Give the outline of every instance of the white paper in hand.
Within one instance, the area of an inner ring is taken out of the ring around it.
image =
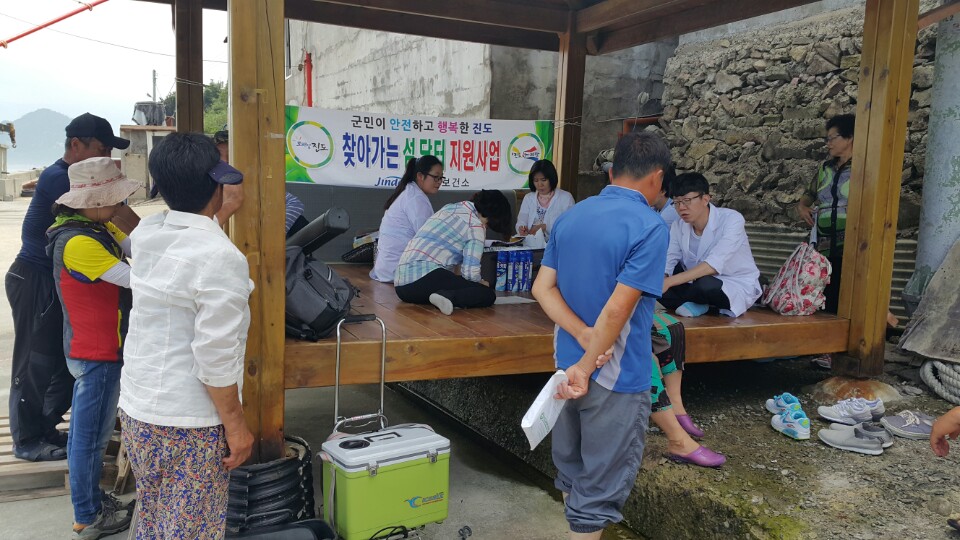
[[[558,370],[548,381],[522,419],[521,426],[529,441],[532,451],[543,440],[553,427],[561,411],[566,403],[566,400],[554,398],[558,385],[568,380],[564,371]]]

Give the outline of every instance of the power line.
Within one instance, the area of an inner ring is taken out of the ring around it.
[[[47,30],[75,38],[124,49],[142,53],[168,57],[175,58],[175,55],[171,54],[147,50],[129,46],[112,43],[96,39],[78,35],[50,28],[45,28]],[[20,22],[34,26],[39,26],[38,24],[13,16],[1,12],[0,15]],[[202,62],[227,64],[229,61],[217,60],[208,60],[204,59]]]

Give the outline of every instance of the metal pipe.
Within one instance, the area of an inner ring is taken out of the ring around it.
[[[70,12],[13,37],[7,40],[0,41],[0,46],[7,49],[9,44],[15,41],[66,19],[84,11],[92,11],[93,8],[109,0],[95,0],[89,3],[85,3],[83,7],[78,8]]]
[[[307,107],[313,107],[312,90],[312,74],[313,70],[312,59],[312,54],[306,51],[304,63],[305,69],[306,97]]]

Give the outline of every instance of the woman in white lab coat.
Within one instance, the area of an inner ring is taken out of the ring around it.
[[[558,174],[553,164],[548,160],[538,160],[532,167],[528,176],[530,193],[526,195],[522,201],[517,221],[516,229],[519,236],[536,234],[538,230],[543,230],[544,236],[548,235],[555,221],[560,215],[574,206],[575,202],[571,194],[564,190],[558,188]]]
[[[700,173],[686,173],[677,177],[671,189],[675,206],[681,219],[673,224],[670,231],[670,241],[665,272],[664,293],[660,304],[682,316],[700,316],[713,307],[723,314],[736,317],[747,311],[763,293],[759,281],[759,271],[754,260],[744,227],[745,221],[740,213],[731,209],[719,208],[710,203],[709,184]]]
[[[400,258],[407,244],[421,227],[435,213],[427,196],[437,193],[443,182],[443,164],[436,156],[425,155],[418,158],[411,158],[407,163],[405,171],[394,192],[385,204],[385,213],[380,224],[376,259],[369,277],[382,282],[393,282],[394,274]]]

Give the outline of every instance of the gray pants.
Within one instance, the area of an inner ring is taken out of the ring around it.
[[[591,380],[587,395],[579,399],[568,401],[552,430],[552,447],[553,461],[558,470],[555,486],[567,495],[565,514],[573,532],[582,533],[596,532],[622,520],[621,510],[634,485],[641,462],[651,406],[650,392],[632,393],[619,393],[608,390]]]

